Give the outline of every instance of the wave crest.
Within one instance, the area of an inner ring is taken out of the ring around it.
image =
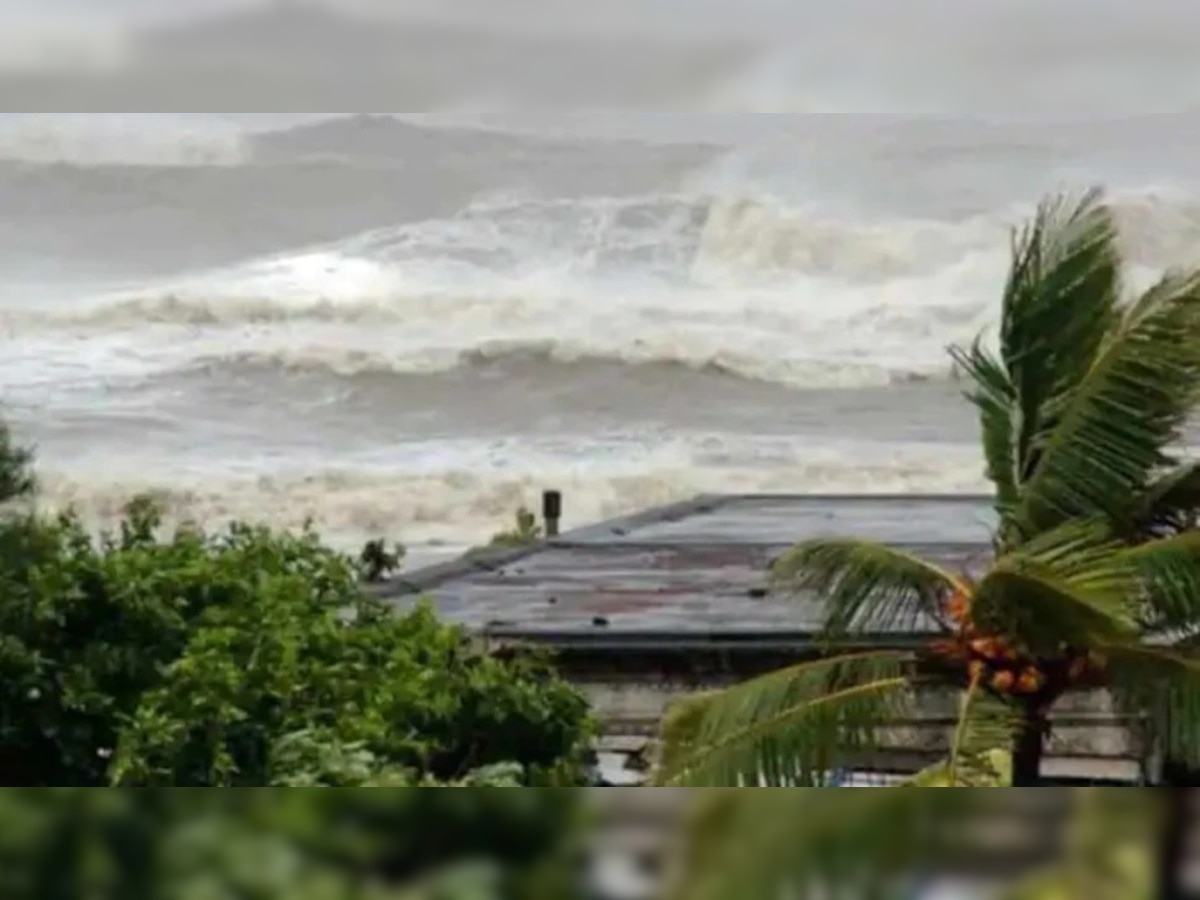
[[[635,364],[666,363],[796,386],[854,386],[945,376],[945,346],[970,339],[991,322],[1006,272],[1009,215],[982,217],[958,223],[917,220],[849,224],[767,200],[732,197],[653,196],[628,199],[556,200],[502,199],[476,203],[455,216],[374,231],[330,245],[136,291],[112,293],[74,304],[0,309],[0,325],[53,342],[56,335],[137,338],[139,358],[158,372],[230,361],[340,374],[441,372],[507,356],[534,353],[559,363],[602,360]],[[1140,277],[1186,252],[1185,241],[1167,242],[1163,221],[1200,236],[1200,205],[1161,192],[1118,198],[1117,209]]]
[[[538,341],[492,341],[467,350],[431,348],[401,355],[331,347],[311,346],[217,354],[198,361],[203,366],[277,367],[294,373],[324,373],[345,378],[367,375],[435,375],[470,369],[485,369],[497,365],[536,364],[547,377],[570,377],[570,368],[592,365],[617,364],[627,366],[676,366],[695,371],[770,383],[801,389],[853,388],[899,384],[948,377],[950,365],[942,360],[925,366],[816,359],[781,359],[733,349],[706,348],[661,341],[646,341],[632,347],[608,348],[545,339]]]
[[[52,508],[76,507],[88,520],[100,525],[113,524],[132,495],[149,493],[164,505],[169,522],[193,521],[216,528],[233,519],[260,521],[273,526],[295,528],[310,519],[336,543],[356,549],[363,540],[383,535],[402,541],[462,548],[481,542],[509,524],[514,510],[521,505],[535,506],[541,490],[553,486],[565,492],[569,524],[588,524],[640,509],[712,491],[794,491],[799,488],[819,492],[974,492],[983,486],[975,447],[957,455],[940,446],[935,452],[897,452],[875,465],[847,459],[840,451],[808,449],[803,463],[739,468],[698,466],[665,450],[658,459],[611,471],[544,459],[515,473],[474,468],[450,469],[418,474],[329,469],[302,476],[232,478],[216,475],[184,484],[145,477],[114,478],[109,472],[93,478],[75,471],[71,477],[48,473],[44,486],[44,501]]]

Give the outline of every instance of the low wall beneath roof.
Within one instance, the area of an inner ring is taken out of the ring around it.
[[[1096,691],[1065,696],[1052,713],[1052,730],[1043,767],[1045,777],[1138,783],[1148,774],[1150,751],[1142,721],[1124,719],[1114,709],[1110,695]],[[602,749],[610,753],[628,755],[634,767],[653,755],[653,747],[666,708],[673,701],[695,691],[726,687],[734,680],[729,674],[718,674],[705,678],[663,680],[642,672],[628,671],[599,678],[596,672],[572,679],[585,693],[603,725]],[[910,719],[887,724],[878,730],[878,751],[853,763],[855,768],[899,772],[914,772],[946,756],[956,720],[958,698],[951,692],[925,692],[919,698],[918,713]]]

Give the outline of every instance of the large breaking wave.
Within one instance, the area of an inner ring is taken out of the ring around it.
[[[763,199],[681,195],[581,200],[513,198],[476,202],[455,216],[371,231],[347,240],[143,287],[122,289],[61,303],[24,305],[1,314],[11,332],[39,339],[40,365],[54,366],[56,336],[87,336],[93,358],[119,354],[126,372],[164,372],[229,362],[327,370],[333,374],[439,372],[513,355],[564,363],[592,360],[676,364],[802,387],[859,386],[946,374],[945,346],[970,338],[993,319],[1002,286],[1011,213],[955,221],[896,220],[856,223]],[[1200,233],[1200,207],[1157,194],[1126,196],[1120,206],[1132,259],[1148,272],[1185,253]],[[60,341],[64,353],[73,358],[78,349]]]

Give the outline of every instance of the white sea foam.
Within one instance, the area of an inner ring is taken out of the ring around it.
[[[586,203],[515,201],[473,208],[457,218],[374,232],[339,244],[134,291],[98,296],[81,303],[5,309],[0,315],[17,335],[37,342],[37,353],[23,356],[22,369],[77,361],[77,339],[87,336],[92,354],[108,354],[126,370],[140,361],[148,374],[229,359],[270,362],[297,368],[322,367],[344,374],[360,371],[431,372],[510,353],[537,353],[563,361],[595,358],[638,363],[668,362],[801,386],[864,384],[945,372],[944,345],[968,337],[987,319],[1002,272],[1004,229],[999,223],[892,222],[855,227],[750,199],[653,199]],[[54,352],[55,335],[72,336]]]
[[[352,375],[359,372],[432,373],[507,355],[534,355],[562,362],[597,359],[633,363],[672,363],[800,387],[859,386],[945,375],[947,345],[969,339],[990,324],[1002,289],[1010,219],[998,215],[956,222],[901,220],[854,223],[756,198],[660,198],[577,202],[510,199],[478,205],[457,217],[382,230],[324,247],[130,291],[102,294],[77,303],[0,306],[0,320],[17,339],[0,367],[11,386],[52,380],[54,370],[69,375],[79,364],[81,343],[95,372],[134,378],[235,361]],[[1146,277],[1189,250],[1200,230],[1196,206],[1145,193],[1122,202],[1128,242]]]
[[[164,504],[170,521],[193,520],[211,524],[243,517],[283,527],[297,527],[310,518],[341,545],[351,547],[367,538],[383,535],[419,544],[461,549],[510,524],[513,510],[522,503],[535,508],[540,491],[550,486],[565,491],[567,525],[582,525],[638,509],[712,491],[794,491],[799,486],[816,492],[970,492],[984,486],[974,447],[899,445],[885,448],[785,441],[739,443],[721,435],[676,438],[641,447],[575,443],[558,451],[519,441],[488,447],[429,446],[427,462],[408,460],[396,466],[348,464],[346,468],[252,476],[187,471],[182,464],[163,472],[108,465],[101,471],[89,471],[86,462],[63,474],[47,474],[45,503],[58,509],[74,505],[91,523],[111,523],[132,494],[152,493]],[[743,463],[715,465],[704,458],[719,444],[722,456],[739,455]]]

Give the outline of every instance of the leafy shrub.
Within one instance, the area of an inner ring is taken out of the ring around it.
[[[489,544],[488,548],[516,548],[530,546],[543,539],[545,532],[544,526],[538,522],[537,515],[524,506],[517,509],[512,527],[494,535]]]
[[[390,546],[382,539],[367,541],[361,550],[358,561],[358,570],[363,582],[375,583],[385,580],[393,574],[401,569],[406,554],[404,547],[397,545]]]
[[[317,769],[337,769],[331,758],[362,753],[371,761],[362,781],[394,769],[445,780],[465,777],[472,769],[508,762],[519,765],[522,783],[573,783],[592,730],[585,702],[542,658],[528,654],[504,661],[476,651],[458,630],[441,624],[427,607],[403,616],[360,592],[354,562],[324,547],[311,530],[293,536],[241,524],[216,535],[185,527],[164,540],[154,505],[138,500],[117,532],[96,543],[71,515],[49,522],[29,516],[0,525],[0,777],[5,785],[259,786],[295,780],[298,742],[308,742],[306,765],[318,761],[315,747],[328,758]]]
[[[490,658],[424,608],[403,616],[361,594],[358,581],[386,576],[403,558],[380,542],[356,561],[332,552],[309,530],[294,536],[238,523],[215,535],[187,527],[164,539],[155,505],[137,499],[116,532],[95,542],[74,515],[48,520],[18,508],[0,522],[0,783],[12,789],[0,793],[0,896],[17,900],[226,900],[563,900],[574,895],[580,792],[565,788],[495,794],[478,788],[568,785],[578,782],[592,726],[584,702],[539,655]],[[28,453],[16,448],[0,423],[0,501],[33,489]],[[465,787],[473,790],[447,795],[405,790],[371,793],[373,787]],[[156,790],[158,786],[241,786],[257,790],[202,792]],[[353,787],[334,792],[277,790],[273,787]],[[150,790],[84,791],[106,785],[145,786]]]

